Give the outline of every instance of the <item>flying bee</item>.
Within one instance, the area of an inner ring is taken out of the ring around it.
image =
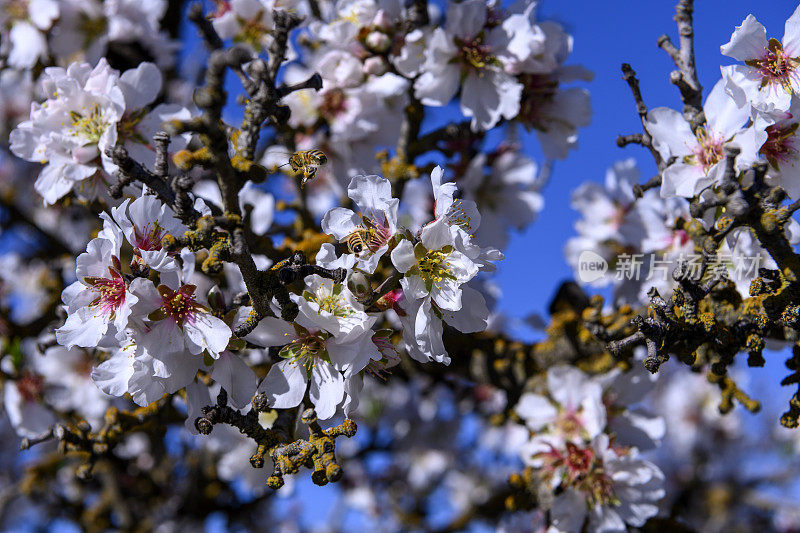
[[[302,169],[303,175],[300,185],[302,187],[309,181],[313,179],[316,173],[318,167],[327,163],[327,157],[320,149],[313,149],[311,150],[297,151],[290,156],[288,163],[294,172],[300,172]]]

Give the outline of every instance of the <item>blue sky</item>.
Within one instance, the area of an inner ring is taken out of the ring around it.
[[[579,148],[564,161],[557,162],[544,194],[545,207],[539,218],[527,231],[513,237],[496,279],[503,291],[501,309],[511,316],[522,317],[533,311],[545,313],[550,300],[561,281],[573,277],[563,257],[562,248],[567,239],[574,234],[573,224],[577,217],[570,207],[570,193],[584,181],[603,181],[606,169],[618,160],[633,156],[639,163],[644,180],[655,174],[655,166],[647,151],[636,146],[620,149],[615,144],[617,135],[640,132],[641,126],[630,92],[620,73],[620,63],[629,62],[637,72],[647,107],[666,106],[681,110],[679,91],[669,83],[669,73],[675,68],[670,59],[656,44],[658,37],[666,32],[677,43],[677,30],[673,20],[675,0],[542,0],[538,19],[559,21],[574,38],[574,49],[570,63],[584,65],[595,73],[595,79],[586,85],[591,93],[594,113],[592,124],[580,132]],[[706,95],[720,77],[720,65],[733,64],[732,60],[720,54],[719,47],[728,41],[733,30],[751,12],[766,27],[768,37],[782,38],[785,22],[798,4],[793,0],[773,0],[761,3],[744,0],[698,0],[695,4],[695,46],[697,69]],[[537,162],[543,161],[538,147],[533,141],[525,148]]]

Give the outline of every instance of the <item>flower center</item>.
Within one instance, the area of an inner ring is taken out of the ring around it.
[[[468,232],[472,230],[471,221],[471,216],[467,213],[461,200],[455,200],[445,214],[450,225],[456,225],[461,226],[464,230]]]
[[[346,96],[343,90],[338,88],[333,89],[328,91],[323,95],[321,104],[319,110],[320,116],[331,118],[338,116],[346,110]]]
[[[135,246],[141,250],[148,251],[158,251],[162,249],[162,239],[166,232],[166,231],[156,220],[155,222],[149,223],[143,228],[141,230],[134,226]]]
[[[418,259],[417,266],[419,274],[428,285],[438,286],[444,279],[455,279],[449,267],[450,263],[446,260],[450,252],[438,251],[429,251],[423,256]]]
[[[796,133],[800,124],[795,123],[782,127],[776,124],[767,127],[766,130],[768,137],[767,141],[763,144],[759,151],[769,162],[772,167],[779,171],[779,164],[787,162],[792,158],[796,157],[798,150],[795,144],[796,140]]]
[[[24,20],[28,18],[28,0],[9,0],[3,8],[3,10],[11,21],[20,20]]]
[[[93,291],[100,295],[89,305],[99,307],[104,313],[113,317],[116,311],[125,301],[127,285],[119,270],[109,266],[110,278],[90,277],[85,278],[85,282],[91,286]]]
[[[684,157],[684,161],[688,164],[701,167],[705,174],[716,164],[723,159],[723,151],[724,139],[709,131],[706,126],[701,126],[695,132],[697,143],[693,150],[692,155]]]
[[[98,143],[102,136],[108,126],[104,121],[98,104],[95,104],[87,113],[85,109],[83,113],[75,111],[70,111],[72,134],[77,137],[81,137],[91,143]]]
[[[149,144],[148,140],[144,138],[142,134],[138,130],[138,126],[142,119],[148,112],[144,109],[140,109],[129,113],[126,113],[117,125],[118,137],[119,138],[118,143],[123,143],[126,141],[134,142],[145,145]]]
[[[342,285],[334,285],[331,291],[323,285],[316,290],[316,293],[304,292],[303,296],[309,301],[317,302],[320,311],[325,311],[333,315],[338,318],[345,318],[355,313],[355,310],[349,306],[342,295]]]
[[[294,365],[301,364],[309,375],[312,371],[318,359],[329,361],[329,356],[325,344],[326,337],[324,333],[312,333],[299,326],[294,326],[298,336],[280,351],[280,357],[287,359]]]
[[[483,42],[483,35],[479,34],[471,39],[462,39],[456,38],[455,40],[460,49],[460,59],[463,65],[468,68],[478,69],[482,69],[496,62],[495,56],[491,54],[491,48]]]
[[[192,323],[196,314],[205,310],[203,306],[196,302],[194,296],[195,286],[191,285],[185,285],[175,292],[162,284],[157,288],[162,298],[161,310],[165,318],[170,317],[180,326],[187,322]]]
[[[792,93],[792,78],[796,77],[796,68],[798,65],[798,59],[788,57],[785,52],[781,43],[776,39],[773,38],[769,40],[764,56],[760,59],[746,61],[747,65],[756,70],[762,75],[761,89],[768,85],[779,85],[784,88],[787,92]]]
[[[37,374],[33,374],[29,372],[25,372],[16,382],[19,393],[26,402],[38,401],[41,397],[44,385],[43,378]]]
[[[254,17],[248,20],[238,17],[236,21],[240,24],[241,29],[235,40],[239,42],[243,42],[258,50],[262,45],[263,38],[269,31],[262,22],[263,11],[259,11]]]

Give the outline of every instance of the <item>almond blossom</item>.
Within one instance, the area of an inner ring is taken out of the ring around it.
[[[722,176],[724,169],[724,147],[737,146],[741,151],[736,160],[736,170],[742,170],[750,166],[756,159],[756,152],[766,139],[766,134],[752,127],[745,127],[750,119],[750,109],[746,106],[742,107],[726,93],[724,80],[720,80],[709,93],[703,108],[707,123],[692,131],[689,124],[678,111],[662,107],[650,110],[647,115],[646,127],[653,139],[653,145],[665,161],[675,156],[675,161],[663,171],[662,197],[680,196],[690,198],[697,195],[705,188],[716,183]]]
[[[327,212],[321,222],[322,231],[332,235],[340,242],[346,242],[358,268],[369,273],[374,272],[381,258],[389,249],[390,242],[397,230],[397,215],[399,200],[392,198],[391,184],[385,178],[375,175],[353,177],[348,187],[348,196],[356,203],[359,213],[343,207],[337,207]],[[341,258],[347,263],[346,255]]]
[[[750,104],[765,111],[788,111],[792,97],[800,88],[800,7],[798,7],[786,22],[784,35],[781,42],[774,38],[767,40],[765,27],[751,14],[734,31],[729,42],[720,47],[721,53],[745,64],[722,68],[727,90],[733,97],[738,107],[745,107]]]
[[[141,278],[130,281],[124,277],[120,258],[120,241],[114,234],[106,234],[90,241],[85,252],[77,257],[76,276],[78,280],[67,287],[61,295],[68,314],[65,324],[56,330],[56,337],[59,343],[69,348],[73,346],[96,347],[106,336],[113,336],[124,331],[128,324],[133,305],[139,300],[133,289],[147,281]]]
[[[260,346],[283,346],[279,354],[284,360],[274,364],[257,389],[266,394],[271,406],[277,408],[295,407],[301,402],[307,390],[320,419],[331,418],[345,398],[345,377],[350,377],[362,371],[371,360],[381,360],[383,356],[374,342],[371,328],[377,317],[367,315],[348,288],[315,275],[307,277],[304,296],[296,298],[299,308],[299,314],[294,324],[272,317],[264,318],[246,339]],[[357,394],[357,390],[351,389],[349,394]]]
[[[48,51],[46,36],[53,23],[59,16],[59,3],[53,0],[7,0],[0,9],[0,29],[3,36],[3,48],[10,47],[8,53],[8,62],[12,67],[20,69],[31,69],[39,59],[46,60]]]
[[[427,42],[428,49],[422,73],[414,84],[415,94],[425,105],[444,106],[452,99],[461,87],[461,110],[464,115],[471,118],[472,130],[484,130],[494,127],[501,118],[511,119],[518,114],[522,86],[514,77],[506,73],[504,67],[504,56],[510,53],[509,47],[513,30],[506,21],[501,26],[486,29],[488,7],[483,0],[470,0],[457,4],[448,4],[445,26],[436,28]]]

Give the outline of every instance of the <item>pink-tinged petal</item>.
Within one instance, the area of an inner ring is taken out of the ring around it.
[[[238,409],[242,409],[251,401],[257,386],[257,377],[251,368],[244,362],[240,356],[229,351],[224,351],[214,363],[211,376],[213,380],[220,384],[227,393],[231,404]]]
[[[663,159],[667,160],[672,156],[680,157],[691,153],[691,146],[696,143],[696,139],[689,125],[678,111],[663,106],[649,111],[646,118],[646,128],[652,138],[654,146]]]
[[[395,248],[391,253],[392,264],[402,273],[406,272],[414,266],[418,262],[414,254],[414,248],[410,241],[403,239]]]
[[[160,92],[162,85],[162,75],[159,69],[153,63],[143,62],[135,69],[130,69],[123,73],[119,80],[119,84],[124,94],[126,110],[131,111],[137,110],[143,108],[153,102]]]
[[[282,409],[296,407],[302,401],[306,391],[308,380],[306,369],[303,365],[289,360],[284,360],[273,365],[267,375],[258,387],[257,392],[264,393],[267,397],[268,402],[271,407]]]
[[[764,54],[767,44],[766,30],[762,24],[750,13],[739,27],[738,25],[732,35],[730,41],[720,47],[720,52],[724,55],[743,62],[748,60],[761,58]]]
[[[800,6],[798,6],[786,22],[784,34],[782,42],[785,53],[786,52],[788,57],[796,57],[800,56]]]
[[[361,219],[352,210],[340,207],[336,207],[328,211],[323,218],[321,222],[321,227],[324,233],[332,235],[338,240],[346,239],[352,233],[357,230]]]
[[[324,360],[318,359],[315,364],[312,370],[312,377],[310,383],[309,396],[315,407],[316,413],[319,419],[326,420],[334,416],[337,407],[342,401],[344,394],[344,381],[340,372]]]
[[[520,398],[519,402],[514,410],[521,418],[525,420],[527,427],[534,431],[541,429],[556,419],[558,412],[555,406],[545,397],[538,394],[528,393],[524,393]]]

